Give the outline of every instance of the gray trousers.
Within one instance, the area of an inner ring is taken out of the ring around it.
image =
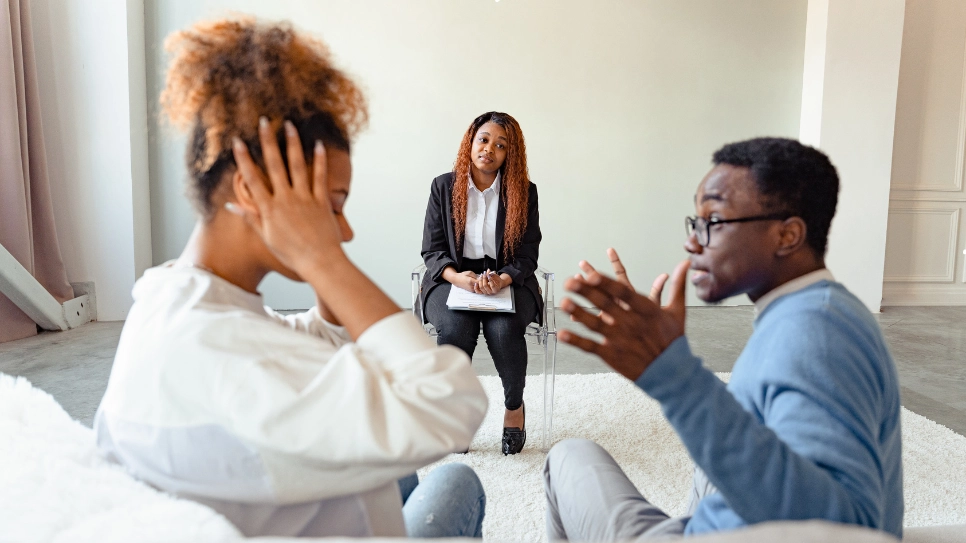
[[[561,540],[607,542],[616,541],[644,541],[682,537],[685,526],[702,498],[716,490],[700,469],[695,468],[687,515],[682,517],[670,517],[643,497],[609,453],[591,440],[569,439],[556,444],[549,453],[543,471],[547,504],[547,534],[550,541]]]

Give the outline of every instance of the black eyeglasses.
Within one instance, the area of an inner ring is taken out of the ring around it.
[[[786,213],[775,213],[771,214],[731,219],[721,219],[713,218],[709,220],[698,216],[685,218],[687,235],[690,237],[692,233],[696,233],[697,240],[700,246],[707,247],[710,242],[710,230],[712,226],[721,224],[773,220],[786,220],[791,216]]]

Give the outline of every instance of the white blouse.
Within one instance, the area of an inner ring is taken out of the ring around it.
[[[478,189],[470,176],[468,187],[466,226],[463,247],[463,257],[471,259],[482,259],[485,255],[496,259],[498,249],[496,245],[496,226],[500,194],[501,175],[499,172],[492,185],[482,192]]]
[[[401,311],[374,324],[353,343],[343,328],[325,322],[316,309],[303,314],[284,317],[263,306],[261,298],[203,270],[167,264],[148,270],[133,288],[134,303],[122,332],[107,390],[94,420],[99,448],[140,478],[158,488],[209,505],[232,521],[247,536],[405,536],[397,479],[452,452],[467,449],[486,412],[487,398],[464,353],[455,347],[435,345],[412,316]]]

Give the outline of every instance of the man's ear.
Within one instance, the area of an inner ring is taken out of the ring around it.
[[[780,241],[776,254],[782,257],[790,255],[807,243],[807,226],[803,219],[799,217],[791,217],[783,222],[781,226]]]
[[[248,215],[255,218],[259,215],[258,208],[256,204],[240,170],[236,168],[232,174],[232,187],[234,195],[234,204],[240,208]]]

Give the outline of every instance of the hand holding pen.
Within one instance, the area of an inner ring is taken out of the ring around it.
[[[491,295],[499,293],[499,292],[510,283],[498,274],[488,269],[484,273],[480,274],[477,280],[474,290],[476,293]]]

